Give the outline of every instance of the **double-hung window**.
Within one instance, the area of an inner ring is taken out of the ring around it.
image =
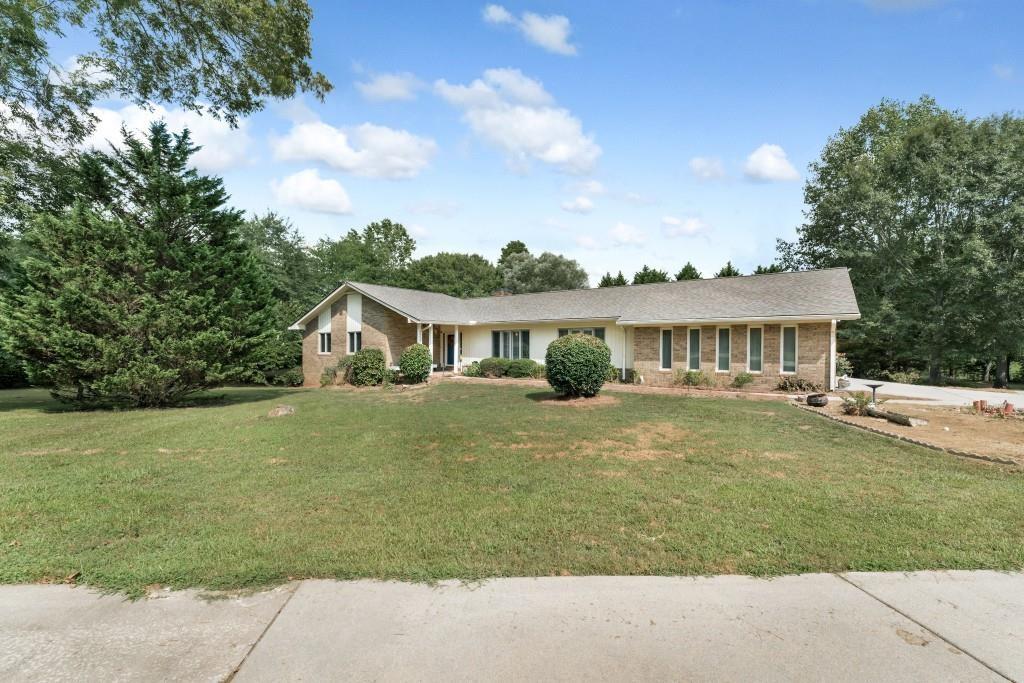
[[[672,370],[672,353],[673,331],[671,328],[661,329],[660,336],[660,370]]]
[[[318,352],[321,354],[331,354],[331,312],[328,307],[328,310],[321,312],[318,319]]]
[[[749,327],[748,332],[748,372],[753,373],[761,373],[763,369],[763,328],[759,327]]]
[[[493,330],[492,335],[492,356],[510,359],[530,358],[530,330]]]
[[[731,339],[730,328],[726,327],[722,327],[717,329],[717,358],[716,371],[725,373],[730,371]]]
[[[582,334],[592,336],[594,336],[603,341],[605,340],[605,328],[601,327],[595,328],[559,328],[558,333],[559,338],[570,334]]]
[[[784,326],[782,329],[781,354],[781,373],[793,374],[797,372],[798,340],[798,332],[796,326]]]
[[[699,327],[691,327],[688,331],[688,370],[700,370],[701,338],[701,331]]]
[[[356,353],[362,349],[361,331],[348,332],[348,353],[351,354]]]

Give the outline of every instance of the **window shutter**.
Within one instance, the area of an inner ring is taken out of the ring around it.
[[[559,328],[558,331],[558,337],[568,336],[568,329],[566,328]]]
[[[492,357],[500,357],[501,352],[500,347],[500,331],[492,331]]]
[[[529,342],[530,334],[529,330],[522,330],[520,334],[521,334],[521,358],[530,358],[529,346]]]
[[[603,341],[605,340],[605,328],[601,327],[602,328],[594,328],[594,336],[599,339]]]

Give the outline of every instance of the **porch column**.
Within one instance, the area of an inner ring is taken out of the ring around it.
[[[431,359],[430,368],[430,372],[433,373],[435,365],[433,360],[434,356],[434,334],[433,323],[428,325],[428,343],[429,351]]]
[[[454,361],[453,366],[456,373],[459,372],[460,366],[460,341],[459,326],[455,324],[454,337]]]
[[[836,339],[837,324],[837,320],[832,320],[831,323],[829,343],[829,384],[828,389],[833,392],[838,386],[836,375],[837,353],[837,337]]]
[[[417,323],[416,336],[417,334],[417,344],[422,344],[422,325],[421,323]]]
[[[623,325],[623,345],[622,349],[621,372],[620,379],[625,382],[626,376],[626,365],[627,343],[627,328]]]

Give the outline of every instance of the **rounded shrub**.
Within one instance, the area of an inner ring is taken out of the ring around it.
[[[513,360],[508,365],[507,376],[513,378],[531,378],[537,376],[538,368],[539,364],[531,359],[525,358]]]
[[[399,368],[403,377],[410,383],[420,383],[426,381],[430,374],[432,362],[429,349],[425,344],[413,344],[404,350],[399,359]]]
[[[366,386],[379,385],[384,381],[387,370],[384,354],[380,348],[364,348],[352,355],[349,370],[349,378],[352,384],[359,386]]]
[[[610,349],[603,341],[592,336],[580,334],[570,334],[556,339],[548,345],[545,360],[547,380],[556,392],[564,395],[590,397],[598,393],[606,379],[611,357]]]
[[[480,371],[482,376],[492,378],[502,377],[506,375],[510,367],[511,361],[507,359],[496,357],[483,358],[480,362]]]

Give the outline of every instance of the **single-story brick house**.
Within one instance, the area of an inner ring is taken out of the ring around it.
[[[306,385],[316,386],[324,369],[364,346],[381,347],[389,365],[396,365],[403,349],[418,341],[430,346],[436,368],[458,371],[465,365],[486,357],[530,358],[543,363],[547,345],[560,335],[577,331],[601,337],[611,348],[613,364],[626,376],[631,370],[650,385],[670,385],[676,371],[701,370],[725,383],[743,371],[755,375],[755,386],[774,386],[781,375],[794,375],[835,388],[836,324],[861,317],[847,268],[833,269],[463,299],[436,293],[346,281],[289,328],[303,332],[303,370]]]

